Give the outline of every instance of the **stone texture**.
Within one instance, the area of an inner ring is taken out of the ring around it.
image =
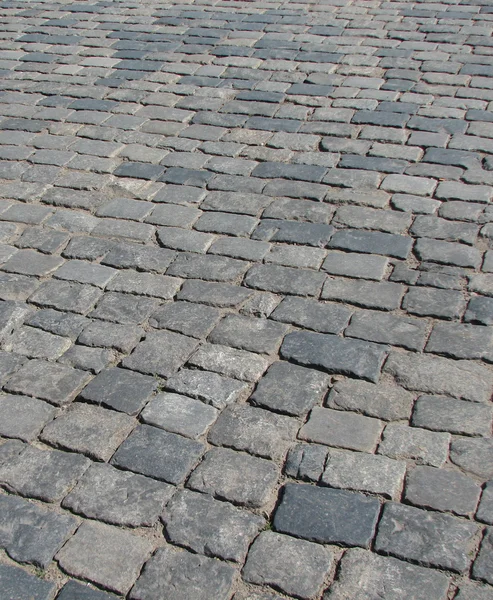
[[[0,564],[0,586],[7,598],[29,598],[33,600],[52,600],[56,587],[54,583],[40,579],[22,569],[6,564]]]
[[[18,438],[24,441],[33,441],[38,435],[46,424],[53,419],[56,413],[56,409],[48,404],[37,399],[19,395],[0,395],[0,412],[2,415],[2,419],[0,423],[0,436]]]

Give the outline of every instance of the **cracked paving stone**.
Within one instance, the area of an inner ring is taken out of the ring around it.
[[[261,517],[239,509],[228,503],[216,500],[207,494],[202,494],[181,489],[168,504],[163,515],[167,536],[172,543],[186,547],[200,554],[225,560],[240,561],[244,560],[251,542],[260,529],[265,525],[265,520]]]
[[[171,550],[170,545],[159,549],[146,565],[142,574],[130,594],[131,600],[153,600],[158,597],[162,597],[168,600],[212,600],[226,600],[230,599],[235,573],[234,567],[224,562],[184,551]]]
[[[7,464],[0,467],[0,481],[9,488],[24,496],[32,497],[48,502],[57,502],[64,497],[90,465],[90,460],[80,455],[54,450],[42,450],[28,445],[22,452]]]
[[[2,419],[0,423],[0,435],[11,438],[18,438],[24,441],[33,441],[39,434],[45,425],[55,417],[56,409],[47,403],[37,399],[19,395],[0,395],[0,412],[2,415]]]
[[[464,573],[470,565],[475,536],[478,532],[478,526],[474,523],[451,516],[394,503],[387,503],[384,508],[383,515],[378,528],[378,533],[375,543],[375,547],[378,552],[392,555],[399,558],[418,561],[422,564],[450,570],[460,573]]]
[[[318,482],[323,472],[328,451],[328,448],[320,445],[312,444],[306,444],[300,443],[290,449],[285,464],[285,473],[289,476],[298,479],[309,481]]]
[[[188,487],[194,490],[207,493],[221,500],[225,500],[239,505],[254,508],[260,508],[268,502],[273,492],[278,479],[278,469],[273,462],[228,449],[220,448],[213,448],[205,455],[204,459],[194,471],[188,481]]]
[[[73,516],[54,512],[17,497],[2,495],[0,501],[0,545],[10,557],[19,562],[33,564],[43,569],[47,567],[68,537],[73,534],[77,526],[77,521]]]
[[[69,409],[45,427],[42,434],[42,439],[56,446],[87,455],[93,459],[107,461],[136,425],[136,420],[124,414],[83,403],[78,402],[71,405]]]
[[[135,527],[154,525],[158,519],[165,504],[170,498],[175,488],[165,483],[159,482],[144,476],[119,470],[107,464],[94,464],[89,468],[73,490],[64,499],[63,506],[88,518],[100,520],[111,524]]]
[[[7,598],[27,598],[34,600],[52,600],[56,587],[55,583],[41,579],[20,568],[5,564],[0,564],[0,587]]]
[[[250,549],[246,563],[243,569],[243,576],[247,581],[260,585],[270,585],[286,593],[305,599],[312,598],[319,594],[332,562],[332,553],[324,547],[313,543],[268,531],[260,534]]]
[[[199,460],[204,450],[204,445],[200,442],[188,439],[178,435],[147,425],[139,425],[121,445],[111,460],[111,464],[119,468],[128,470],[176,485],[183,482]]]
[[[115,527],[93,522],[84,522],[76,533],[58,553],[56,558],[63,570],[76,577],[87,579],[118,593],[126,594],[130,589],[139,575],[142,566],[149,557],[153,549],[152,543],[145,538]]]

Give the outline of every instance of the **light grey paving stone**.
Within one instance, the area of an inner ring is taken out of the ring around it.
[[[179,289],[182,282],[180,279],[148,273],[143,273],[131,270],[118,271],[115,278],[111,280],[107,286],[107,290],[160,298],[168,300],[172,299]]]
[[[409,313],[421,316],[430,316],[445,319],[455,319],[460,317],[463,313],[465,309],[465,301],[462,292],[454,290],[449,290],[421,287],[411,287],[406,294],[403,301],[403,306]]]
[[[98,209],[95,214],[99,217],[111,217],[121,219],[127,219],[141,221],[152,212],[154,206],[152,203],[129,199],[127,198],[116,198]]]
[[[249,389],[247,384],[230,378],[224,377],[216,373],[205,371],[187,369],[183,369],[168,379],[166,387],[174,392],[196,398],[216,408],[220,409],[244,397]]]
[[[4,440],[0,446],[0,467],[8,463],[17,456],[26,448],[26,444],[19,440],[13,439],[11,440]]]
[[[202,210],[207,210],[245,214],[255,216],[268,205],[272,202],[272,199],[262,194],[248,193],[229,191],[213,191],[208,193],[201,205]]]
[[[57,598],[57,600],[116,600],[116,596],[112,594],[94,589],[86,583],[80,583],[74,580],[70,580],[64,585]]]
[[[375,255],[361,254],[353,252],[329,252],[322,266],[322,269],[332,275],[360,278],[380,281],[384,276],[389,261],[386,257]]]
[[[24,301],[40,286],[40,281],[34,277],[29,277],[17,274],[0,272],[0,299],[6,301]]]
[[[267,360],[263,357],[256,354],[232,348],[218,344],[204,344],[195,352],[187,363],[192,366],[211,371],[230,377],[251,382],[258,380],[262,376],[268,365]]]
[[[158,239],[162,246],[176,250],[190,252],[205,253],[216,237],[208,233],[180,228],[181,227],[160,227],[158,230]]]
[[[169,545],[159,549],[153,557],[146,565],[144,571],[129,595],[132,600],[152,600],[158,597],[164,597],[168,600],[188,600],[192,597],[196,600],[226,600],[230,598],[236,570],[230,565],[218,560],[183,551],[172,551]]]
[[[146,222],[158,225],[187,228],[192,226],[195,221],[199,218],[202,213],[201,211],[194,207],[186,206],[182,206],[178,204],[160,204],[154,208],[151,215],[146,218]]]
[[[282,597],[276,594],[268,593],[257,592],[249,590],[244,590],[246,591],[241,591],[237,592],[233,598],[233,600],[283,600]]]
[[[383,428],[383,423],[378,420],[353,413],[322,408],[314,407],[307,422],[300,431],[299,435],[300,439],[332,446],[368,452],[374,451]]]
[[[324,286],[321,297],[327,300],[332,300],[344,302],[367,308],[375,308],[381,310],[391,310],[399,308],[405,289],[401,284],[386,281],[378,282],[361,280],[343,279],[336,279],[328,278]]]
[[[209,340],[214,343],[233,347],[253,352],[264,353],[271,353],[277,350],[283,337],[288,329],[288,326],[266,320],[234,315],[227,315],[215,328],[210,335]]]
[[[342,544],[346,546],[356,546],[367,547],[373,537],[380,508],[379,500],[357,493],[303,484],[295,484],[289,483],[284,486],[281,501],[275,513],[274,520],[274,527],[276,531],[304,539],[321,543],[329,543]]]
[[[410,417],[413,404],[413,394],[397,386],[380,383],[376,385],[368,382],[352,380],[337,381],[332,388],[327,400],[327,406],[336,409],[353,411],[388,421],[406,419]]]
[[[249,287],[274,293],[289,294],[304,296],[318,296],[326,278],[325,274],[312,270],[287,267],[268,264],[257,264],[252,267],[246,275],[245,282]]]
[[[326,255],[326,251],[322,249],[299,246],[295,246],[279,244],[272,246],[269,252],[265,257],[265,262],[289,267],[315,269],[319,269]]]
[[[53,419],[56,413],[56,409],[47,403],[37,399],[19,395],[8,395],[0,395],[0,411],[2,418],[0,422],[0,435],[10,438],[18,438],[24,441],[31,441],[35,439],[46,424]]]
[[[150,325],[159,329],[163,328],[172,330],[194,338],[202,338],[207,336],[214,327],[221,317],[221,313],[218,309],[204,305],[191,302],[175,301],[175,302],[161,306],[152,314],[149,320]]]
[[[343,339],[337,336],[307,332],[294,332],[287,335],[281,347],[281,357],[302,365],[322,369],[330,373],[337,373],[365,379],[377,383],[380,374],[380,370],[386,354],[385,346],[349,339]]]
[[[56,585],[52,582],[41,579],[20,568],[5,564],[0,564],[0,587],[6,598],[27,598],[34,600],[52,600],[56,591]]]
[[[103,293],[101,289],[88,285],[83,285],[78,283],[52,280],[43,282],[35,292],[28,300],[33,303],[43,307],[47,307],[63,311],[68,311],[82,314],[86,314],[96,303],[101,297]]]
[[[419,238],[416,243],[415,252],[420,260],[434,262],[441,264],[464,267],[477,268],[481,265],[481,255],[478,249],[459,243],[423,238]]]
[[[489,524],[493,524],[493,484],[490,480],[486,485],[483,490],[480,503],[476,515],[476,519]]]
[[[61,356],[58,362],[71,366],[78,369],[87,370],[97,374],[107,367],[115,360],[115,355],[112,351],[98,348],[94,348],[78,345],[74,345]]]
[[[257,241],[245,238],[221,237],[214,242],[208,250],[209,254],[217,254],[250,261],[261,261],[268,252],[272,245],[267,242]]]
[[[325,468],[321,481],[329,487],[352,490],[381,495],[391,499],[398,499],[406,471],[406,462],[393,460],[386,457],[358,452],[348,452],[329,449]]]
[[[493,585],[493,576],[491,570],[491,565],[493,557],[493,528],[487,528],[486,532],[481,544],[479,553],[474,563],[472,573],[474,578]]]
[[[196,280],[192,281],[185,281],[180,291],[177,296],[177,300],[183,300],[200,303],[217,307],[237,307],[253,296],[254,294],[253,290],[249,290],[233,285],[221,283],[215,283]]]
[[[194,471],[188,481],[187,486],[194,490],[207,493],[221,500],[225,500],[240,505],[252,508],[261,508],[271,499],[278,477],[278,470],[273,462],[228,449],[220,448],[213,448],[205,455],[204,459]]]
[[[4,302],[0,302],[0,342],[4,342],[9,337],[16,327],[20,325],[30,316],[31,308],[26,304],[10,301],[6,301]]]
[[[183,482],[200,458],[204,450],[204,444],[148,425],[139,425],[121,445],[111,460],[111,464],[121,469],[128,470],[176,485]]]
[[[72,260],[64,263],[54,274],[55,278],[64,280],[73,281],[83,284],[89,284],[98,287],[103,288],[114,278],[117,273],[115,269],[101,265],[79,260]]]
[[[243,306],[240,310],[241,314],[254,317],[263,318],[268,318],[281,300],[280,296],[267,292],[256,292],[251,297]]]
[[[444,355],[459,359],[482,359],[487,362],[493,362],[493,334],[488,327],[465,324],[452,323],[448,324],[442,323],[436,323],[433,328],[430,337],[426,346],[426,351]]]
[[[186,490],[179,490],[167,505],[163,515],[167,536],[172,543],[189,548],[193,551],[207,556],[220,558],[224,560],[243,561],[248,551],[249,546],[252,540],[265,523],[263,518],[232,506],[228,503],[218,501],[207,494],[202,494]]]
[[[330,379],[327,375],[318,371],[290,364],[286,362],[280,361],[273,363],[259,383],[251,398],[252,403],[278,412],[296,416],[300,416],[307,413],[310,409],[322,399],[328,387]]]
[[[404,562],[391,557],[383,557],[371,552],[355,548],[347,551],[343,557],[339,574],[336,580],[325,594],[324,600],[345,600],[352,597],[367,600],[378,598],[385,600],[399,600],[404,597],[410,600],[446,600],[450,581],[445,573]]]
[[[107,464],[94,464],[89,468],[73,490],[64,499],[63,506],[88,518],[106,522],[112,524],[134,527],[151,526],[155,524],[159,517],[165,504],[170,498],[175,489],[173,486],[139,475],[119,470]]]
[[[92,522],[84,522],[75,534],[60,551],[56,557],[63,570],[76,577],[90,580],[108,589],[119,593],[126,594],[132,586],[139,575],[142,565],[149,557],[153,549],[152,543],[147,539],[116,527]]]
[[[493,374],[482,365],[469,361],[460,361],[428,355],[427,356],[416,354],[391,352],[383,370],[393,376],[397,382],[405,388],[438,395],[443,394],[476,402],[488,402],[493,386]],[[474,386],[469,385],[471,380],[475,382]]]
[[[83,316],[71,313],[65,313],[51,309],[39,309],[27,320],[26,324],[32,327],[36,327],[54,334],[71,339],[73,342],[77,338],[85,326],[90,322]]]
[[[250,549],[246,563],[243,569],[243,576],[247,581],[260,585],[270,585],[286,593],[305,599],[313,598],[319,594],[332,562],[333,557],[329,550],[317,544],[268,531],[260,534]]]
[[[133,349],[144,335],[144,330],[140,327],[132,325],[127,325],[98,321],[92,321],[87,325],[79,336],[78,341],[80,343],[92,347],[114,348],[114,349],[127,354]]]
[[[128,294],[113,292],[107,292],[100,299],[96,307],[89,315],[92,318],[100,319],[120,323],[126,325],[138,325],[143,324],[156,309],[159,304],[159,300],[155,298],[137,296],[132,294]]]
[[[45,427],[42,435],[42,439],[56,446],[84,454],[94,459],[106,461],[110,459],[112,455],[136,425],[136,420],[124,414],[80,402],[76,402],[65,412]]]
[[[25,500],[14,496],[0,495],[0,545],[12,559],[22,563],[31,563],[40,568],[45,569],[68,537],[75,531],[78,523],[73,516],[48,510]]]
[[[52,450],[41,450],[32,446],[27,446],[23,451],[9,462],[0,467],[0,481],[10,489],[24,496],[40,499],[46,502],[57,502],[65,496],[90,465],[90,461],[86,458],[76,454]]]
[[[5,342],[4,346],[6,350],[32,358],[37,358],[51,360],[55,360],[61,356],[71,345],[70,339],[55,335],[42,330],[26,326],[18,328]]]
[[[228,407],[223,411],[210,431],[207,440],[214,445],[229,447],[238,450],[243,450],[255,455],[279,461],[283,458],[289,446],[294,442],[300,423],[295,419],[258,408],[247,405],[234,405]]]
[[[283,299],[272,315],[272,319],[286,323],[290,323],[294,325],[324,333],[332,333],[336,334],[341,333],[348,323],[352,313],[348,308],[335,304],[322,303],[310,300],[292,297],[288,297]]]
[[[28,396],[35,396],[58,406],[70,403],[78,394],[91,378],[89,373],[61,365],[40,360],[31,360],[23,365],[14,375],[10,377],[6,387],[7,391],[24,394]]]
[[[181,435],[195,439],[205,434],[207,430],[216,419],[219,413],[214,407],[206,405],[202,401],[190,398],[182,395],[170,393],[161,393],[152,399],[143,410],[140,416],[145,423],[159,427],[173,433],[177,433]]]
[[[464,581],[460,588],[458,595],[456,596],[457,600],[491,600],[493,597],[493,589],[487,585],[483,585],[469,581]]]
[[[16,273],[25,275],[42,276],[48,275],[54,271],[63,264],[64,260],[58,256],[49,256],[29,249],[25,249],[18,252],[3,265],[2,269],[8,272]]]
[[[451,436],[447,433],[431,432],[426,430],[397,423],[392,423],[387,425],[384,431],[382,441],[379,446],[378,453],[397,459],[408,459],[413,460],[418,464],[430,465],[441,468],[447,459]]]
[[[461,435],[472,435],[489,436],[491,432],[493,409],[487,405],[454,399],[443,396],[422,396],[417,401],[414,408],[412,423],[415,426],[438,431],[445,431]]]
[[[408,473],[406,482],[405,499],[416,506],[442,511],[449,511],[462,516],[470,516],[475,512],[481,492],[481,487],[471,478],[458,471],[440,469],[424,466],[418,466]]]
[[[152,332],[148,333],[143,341],[138,344],[132,354],[128,357],[124,359],[122,364],[126,368],[138,371],[145,374],[169,377],[181,367],[196,349],[198,345],[198,341],[196,339],[173,332],[163,331],[161,332]]]
[[[457,437],[452,442],[450,452],[450,460],[455,464],[464,470],[473,474],[485,480],[493,478],[493,441],[489,438],[478,439],[463,437]]]
[[[18,369],[26,362],[27,358],[25,357],[1,350],[0,351],[0,384],[2,384],[6,381],[8,377]]]
[[[83,399],[132,415],[137,414],[141,410],[157,387],[157,382],[155,378],[119,368],[114,368],[105,370],[94,378],[84,389],[80,395]]]
[[[242,278],[249,266],[247,262],[221,256],[208,254],[204,255],[193,253],[189,253],[181,252],[171,266],[167,269],[167,275],[185,278],[186,279],[203,279],[207,281],[228,282],[236,282]]]
[[[384,506],[383,515],[378,528],[378,533],[375,543],[375,548],[378,552],[390,554],[400,558],[414,560],[426,565],[446,569],[463,574],[469,567],[471,560],[471,555],[475,537],[478,532],[478,526],[472,522],[448,515],[423,510],[405,505],[389,502]]]

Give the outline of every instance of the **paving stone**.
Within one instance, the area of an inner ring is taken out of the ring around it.
[[[72,345],[69,339],[54,335],[36,328],[26,327],[21,327],[14,332],[5,342],[5,349],[21,355],[27,356],[31,358],[44,358],[50,360],[54,360],[58,358]]]
[[[129,353],[137,344],[144,335],[144,330],[137,326],[112,323],[100,321],[93,321],[87,325],[79,336],[78,341],[82,344],[93,347],[113,348],[124,353]]]
[[[0,272],[0,299],[6,301],[24,301],[38,288],[40,284],[39,280],[33,277],[27,277],[22,275],[12,274]]]
[[[107,461],[136,425],[135,420],[126,415],[80,402],[76,402],[69,409],[45,427],[42,435],[42,439],[56,446],[84,454],[94,459]]]
[[[235,572],[233,567],[221,561],[183,551],[172,551],[168,545],[159,549],[153,557],[146,565],[145,569],[131,593],[132,600],[149,600],[161,596],[171,600],[187,600],[192,597],[198,600],[207,600],[211,598],[218,600],[228,600],[231,594]]]
[[[273,462],[224,448],[213,448],[205,455],[204,459],[192,474],[188,481],[188,487],[194,490],[210,494],[219,499],[228,501],[240,505],[253,508],[260,508],[268,502],[274,490],[278,477],[278,470]]]
[[[486,368],[478,364],[468,361],[456,361],[439,357],[429,356],[423,356],[391,352],[383,370],[395,378],[397,383],[407,389],[434,394],[442,394],[477,402],[485,402],[489,400],[492,387],[493,379]],[[476,383],[472,387],[467,384],[471,377]]]
[[[324,470],[326,458],[328,453],[328,448],[320,445],[300,443],[291,448],[287,456],[284,471],[287,476],[307,481],[318,482]]]
[[[483,490],[479,507],[477,511],[476,518],[478,520],[489,524],[493,524],[493,487],[492,482],[488,482]]]
[[[283,495],[274,517],[274,527],[276,531],[304,539],[317,542],[342,544],[346,546],[356,546],[367,547],[373,536],[380,507],[379,501],[361,494],[327,488],[316,487],[310,485],[288,484],[283,487]]]
[[[362,600],[379,597],[383,600],[398,600],[403,597],[415,600],[444,600],[447,595],[450,580],[445,574],[395,559],[391,557],[383,557],[371,552],[355,548],[347,551],[342,560],[341,567],[338,577],[324,596],[324,600],[342,600],[346,598],[358,596]]]
[[[40,568],[45,569],[68,537],[74,532],[77,526],[77,520],[70,515],[53,512],[18,497],[2,495],[0,499],[0,514],[2,521],[0,546],[5,550],[10,557],[19,562],[33,564]]]
[[[405,295],[402,306],[410,313],[415,315],[436,317],[444,319],[457,319],[463,314],[465,307],[465,302],[463,294],[459,291],[451,290],[445,290],[425,287],[411,287]]]
[[[435,263],[465,267],[478,268],[481,262],[480,252],[476,248],[472,248],[463,244],[423,238],[419,238],[416,243],[415,250],[418,257],[424,261],[437,262]]]
[[[7,464],[0,467],[0,481],[10,489],[24,496],[35,498],[48,502],[57,502],[64,497],[90,465],[90,461],[86,458],[72,453],[63,452],[56,450],[41,450],[32,446],[28,446]]]
[[[166,328],[190,336],[199,338],[206,337],[214,327],[221,317],[220,311],[214,308],[187,302],[182,302],[178,301],[171,304],[167,304],[159,308],[156,312],[151,315],[150,322],[151,325],[158,328]]]
[[[481,544],[480,551],[474,563],[472,573],[474,578],[484,581],[490,584],[492,583],[493,579],[490,568],[492,559],[493,549],[493,531],[491,528],[487,528],[486,533]]]
[[[65,571],[77,577],[88,579],[113,591],[125,594],[131,588],[138,576],[143,564],[150,555],[153,548],[152,543],[145,538],[115,527],[92,522],[85,522],[57,555],[58,562]]]
[[[261,376],[268,366],[267,360],[261,356],[248,352],[231,348],[217,344],[205,344],[199,348],[195,354],[190,358],[187,364],[207,370],[219,373],[226,376],[247,381],[255,381]]]
[[[57,600],[115,600],[115,596],[112,594],[100,591],[93,588],[86,584],[79,583],[74,580],[70,580],[64,585],[57,598]]]
[[[403,286],[397,283],[384,281],[380,282],[344,279],[336,279],[328,278],[324,286],[322,293],[322,298],[325,299],[345,302],[368,308],[376,308],[382,310],[392,310],[399,307],[405,290]]]
[[[248,272],[245,279],[245,283],[250,287],[275,293],[293,294],[305,296],[318,296],[325,280],[325,275],[321,273],[306,269],[297,269],[288,267],[271,265],[254,265]]]
[[[167,535],[171,542],[188,548],[200,554],[225,560],[243,561],[253,538],[264,525],[266,521],[261,517],[238,509],[227,503],[217,501],[207,494],[201,494],[181,489],[168,504],[163,515]]]
[[[453,463],[465,470],[483,479],[490,479],[493,475],[493,444],[490,438],[477,439],[469,438],[455,438],[452,442],[450,453],[450,458]]]
[[[282,339],[288,328],[284,325],[263,319],[258,319],[241,316],[227,315],[214,329],[209,338],[211,342],[259,353],[271,353],[276,351],[280,344]]]
[[[400,558],[416,560],[425,565],[448,569],[457,572],[462,573],[468,569],[471,559],[471,551],[478,528],[476,524],[447,515],[425,511],[412,507],[394,503],[387,503],[384,508],[383,515],[379,525],[375,546],[377,551],[391,554]]]
[[[378,449],[378,453],[397,459],[410,459],[416,461],[416,463],[441,467],[447,459],[449,446],[451,439],[450,434],[444,433],[432,432],[414,427],[409,427],[403,424],[393,423],[387,425],[383,433],[383,437]]]
[[[74,512],[88,518],[100,520],[111,524],[135,527],[144,526],[151,526],[155,524],[161,513],[165,504],[171,496],[174,490],[172,486],[146,477],[118,470],[107,464],[94,464],[84,475],[75,487],[63,501],[63,506],[69,508]]]
[[[248,581],[260,585],[272,585],[286,593],[293,594],[301,598],[312,598],[319,593],[332,561],[332,556],[328,550],[316,544],[302,540],[298,540],[273,532],[263,532],[255,541],[249,552],[247,561],[243,570],[243,576]]]
[[[102,291],[90,285],[84,285],[77,283],[51,280],[53,281],[44,281],[30,298],[31,302],[43,307],[48,307],[62,311],[69,311],[82,314],[86,314],[96,303],[102,295]]]
[[[19,395],[0,395],[0,408],[2,415],[2,421],[0,425],[0,436],[18,438],[24,441],[33,441],[48,422],[53,419],[56,413],[56,409],[43,401],[37,399]]]
[[[254,239],[273,242],[296,243],[316,247],[324,247],[330,239],[335,230],[331,225],[326,224],[284,220],[266,219],[262,219],[259,225],[253,233],[252,238]]]
[[[493,591],[490,586],[478,584],[469,581],[465,581],[461,586],[458,595],[455,597],[459,600],[490,600],[493,593]]]
[[[101,265],[88,263],[84,261],[73,260],[65,263],[55,272],[54,276],[59,279],[74,281],[84,284],[90,284],[103,289],[116,274],[115,270]]]
[[[232,285],[220,283],[213,283],[195,280],[196,281],[185,281],[180,291],[177,296],[177,300],[186,300],[192,302],[196,302],[218,307],[237,307],[249,298],[253,296],[253,291],[242,288]]]
[[[33,600],[51,600],[56,590],[56,585],[52,582],[43,580],[35,576],[20,568],[5,564],[0,564],[0,586],[7,598],[29,598]]]
[[[148,425],[139,425],[119,448],[111,460],[111,464],[121,469],[125,469],[174,484],[182,483],[202,455],[204,447],[200,442],[193,441]]]
[[[284,299],[278,307],[273,312],[271,318],[278,321],[289,323],[319,332],[337,334],[342,332],[347,325],[351,316],[351,311],[344,307],[334,304],[319,303],[315,301],[289,297]]]
[[[260,381],[255,391],[251,397],[251,401],[256,405],[265,407],[274,411],[291,415],[298,416],[305,414],[317,403],[321,400],[328,386],[329,380],[328,376],[317,371],[283,362],[275,362]]]
[[[390,421],[403,419],[407,420],[410,416],[413,404],[413,395],[400,387],[381,383],[377,385],[362,381],[345,380],[336,382],[331,390],[327,400],[327,406],[334,409],[354,411],[369,416]]]
[[[361,254],[350,252],[346,253],[338,252],[329,252],[322,266],[323,270],[332,275],[336,275],[374,280],[378,281],[382,279],[385,273],[388,262],[388,259],[380,256],[376,256]]]
[[[64,263],[63,259],[58,256],[50,256],[27,249],[18,252],[3,265],[2,269],[8,272],[16,273],[25,275],[44,276],[48,275],[54,271]]]
[[[329,247],[340,249],[352,252],[356,252],[381,255],[404,259],[408,256],[412,246],[412,240],[407,237],[394,234],[346,229],[348,230],[337,231],[332,237],[329,243]]]
[[[460,359],[469,359],[480,358],[487,362],[492,362],[493,356],[491,347],[492,343],[489,328],[466,324],[435,324],[430,337],[426,346],[426,351],[453,357]]]
[[[360,491],[373,494],[378,494],[390,499],[398,499],[402,486],[406,469],[406,463],[379,456],[357,452],[343,452],[331,449],[328,453],[326,464],[321,481],[332,488],[336,488]]]
[[[447,470],[424,466],[418,466],[408,474],[406,482],[405,499],[416,506],[442,511],[449,511],[462,516],[470,516],[475,512],[481,492],[480,486],[471,478],[457,471]]]
[[[26,318],[30,316],[31,310],[28,305],[16,302],[6,301],[4,302],[0,302],[0,342],[4,342],[17,326],[21,325]]]
[[[73,368],[40,360],[31,360],[23,365],[9,380],[6,387],[7,391],[24,394],[28,396],[35,396],[58,406],[70,403],[78,394],[91,378],[90,374]]]
[[[490,435],[493,415],[491,407],[482,404],[459,400],[442,396],[422,396],[417,401],[414,408],[412,423],[416,426],[438,431],[445,431],[461,435],[478,435],[486,437]]]
[[[27,360],[25,357],[4,351],[0,350],[0,381],[2,385],[6,381],[7,377],[16,371]]]
[[[74,342],[84,327],[88,324],[88,320],[84,317],[80,315],[60,312],[52,309],[39,309],[27,320],[27,324],[32,327],[36,327],[54,334],[71,339]]]
[[[198,279],[201,278],[207,280],[223,282],[235,281],[242,277],[249,266],[246,262],[220,256],[181,253],[171,266],[167,271],[168,275],[186,278]]]
[[[385,356],[385,347],[370,343],[347,339],[341,339],[336,336],[306,332],[295,332],[287,335],[281,348],[281,357],[295,362],[305,366],[311,366],[325,370],[330,373],[337,373],[365,379],[374,382],[378,380],[381,366]]]
[[[175,252],[171,250],[152,246],[146,246],[135,244],[126,243],[118,245],[106,253],[101,263],[116,268],[131,268],[146,271],[153,271],[157,273],[164,273],[176,256]]]
[[[493,302],[491,298],[479,296],[473,296],[468,303],[467,310],[464,316],[464,320],[471,323],[483,325],[489,325],[493,324]]]

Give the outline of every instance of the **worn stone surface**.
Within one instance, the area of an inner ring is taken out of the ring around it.
[[[53,598],[56,588],[54,583],[40,579],[20,568],[5,564],[0,564],[0,586],[7,598],[31,598],[34,600],[50,600]]]

